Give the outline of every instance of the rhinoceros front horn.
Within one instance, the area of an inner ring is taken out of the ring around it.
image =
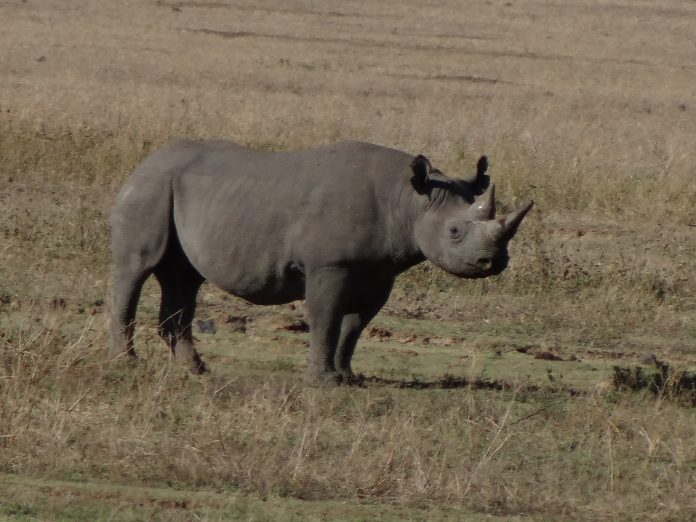
[[[529,212],[535,203],[531,201],[523,207],[497,220],[500,225],[496,234],[496,239],[502,241],[506,241],[512,238],[515,234],[520,224],[528,212]]]

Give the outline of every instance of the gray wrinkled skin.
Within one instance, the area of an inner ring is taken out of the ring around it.
[[[305,298],[310,327],[310,351],[308,372],[313,379],[335,381],[352,379],[351,360],[360,333],[387,301],[396,275],[426,259],[458,277],[477,278],[498,274],[508,265],[507,245],[532,203],[511,215],[495,219],[494,186],[475,201],[489,185],[486,157],[480,159],[476,173],[465,180],[450,178],[432,168],[427,158],[366,143],[346,142],[293,152],[265,152],[252,150],[224,141],[176,141],[151,154],[139,165],[118,194],[111,216],[114,273],[110,355],[134,354],[133,333],[136,308],[143,282],[153,273],[161,285],[160,332],[177,358],[199,373],[206,369],[193,345],[191,328],[198,288],[205,280],[254,304],[272,305]]]

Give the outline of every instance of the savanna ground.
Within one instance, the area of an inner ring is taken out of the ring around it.
[[[693,397],[668,383],[655,393],[613,386],[614,365],[656,371],[656,362],[669,364],[671,379],[696,366],[696,281],[693,270],[696,247],[696,3],[682,0],[416,2],[144,1],[139,2],[11,0],[0,6],[0,518],[35,520],[322,520],[326,519],[683,520],[696,518],[696,419]],[[225,138],[264,149],[291,149],[346,139],[360,139],[426,155],[448,174],[468,173],[480,153],[488,153],[502,211],[530,197],[538,203],[511,245],[512,266],[498,279],[462,282],[424,264],[402,276],[388,305],[361,340],[354,366],[367,377],[364,387],[309,388],[301,378],[307,344],[302,306],[254,307],[206,286],[200,294],[198,320],[214,320],[217,333],[195,332],[212,373],[194,377],[172,364],[156,332],[158,287],[148,282],[140,308],[137,338],[141,359],[133,369],[105,365],[105,318],[109,280],[107,211],[117,188],[144,154],[176,135]]]

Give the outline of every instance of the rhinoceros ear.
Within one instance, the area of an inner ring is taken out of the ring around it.
[[[410,181],[418,194],[423,194],[428,192],[428,180],[431,169],[431,165],[428,159],[422,155],[418,155],[411,164],[411,167],[414,174]]]
[[[475,173],[464,178],[464,181],[470,185],[475,195],[479,195],[483,194],[490,184],[490,178],[487,173],[489,164],[486,156],[484,155],[478,160]]]

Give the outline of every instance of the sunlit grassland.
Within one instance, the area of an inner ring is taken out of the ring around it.
[[[696,514],[693,399],[687,394],[626,391],[612,385],[613,366],[654,368],[655,359],[676,370],[696,368],[696,286],[692,272],[696,247],[695,120],[696,6],[680,1],[467,3],[443,2],[426,6],[400,2],[284,3],[178,2],[36,2],[0,3],[0,362],[0,517],[21,519],[322,520],[481,518],[687,520]],[[294,328],[304,319],[303,306],[254,307],[206,285],[200,293],[198,319],[215,321],[215,336],[195,328],[199,348],[212,372],[197,378],[173,365],[156,333],[159,290],[155,281],[147,282],[138,315],[138,364],[107,366],[104,358],[110,263],[107,215],[114,193],[140,159],[173,136],[222,137],[257,148],[286,150],[346,139],[360,139],[426,155],[451,176],[469,173],[480,154],[488,154],[502,212],[531,197],[537,204],[511,245],[511,265],[501,277],[482,281],[460,281],[425,263],[400,277],[389,303],[361,339],[354,365],[366,378],[363,387],[307,388],[302,381],[308,335]]]

